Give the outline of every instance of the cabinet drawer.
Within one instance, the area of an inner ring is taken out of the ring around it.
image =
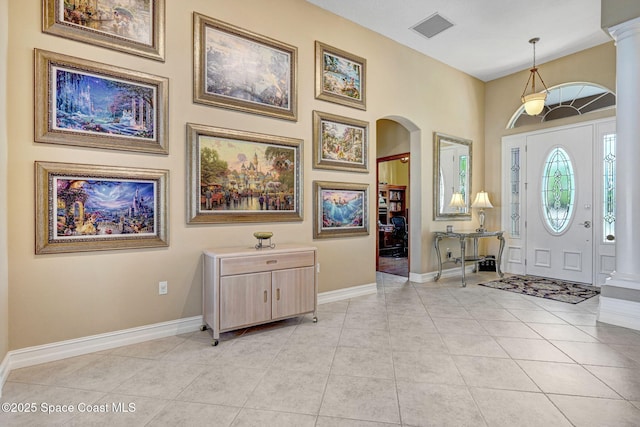
[[[220,276],[226,276],[240,274],[269,271],[292,268],[314,266],[314,251],[304,251],[302,252],[271,254],[264,254],[251,256],[228,258],[224,258],[220,260]]]

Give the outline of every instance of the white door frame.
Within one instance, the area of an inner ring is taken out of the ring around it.
[[[506,243],[502,259],[504,272],[516,274],[525,274],[527,270],[526,265],[526,252],[527,246],[526,237],[527,211],[527,186],[525,181],[527,174],[527,164],[526,145],[527,137],[565,129],[588,126],[592,126],[593,142],[593,215],[594,237],[592,258],[593,262],[593,284],[600,286],[615,267],[615,242],[602,242],[602,219],[603,203],[602,180],[603,173],[602,154],[602,138],[604,134],[615,133],[615,117],[544,129],[506,136],[502,138],[502,204],[501,221]]]

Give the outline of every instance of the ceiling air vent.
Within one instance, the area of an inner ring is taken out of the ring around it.
[[[428,38],[432,38],[432,37],[453,26],[454,24],[448,20],[437,13],[436,13],[412,27],[411,28],[420,34]]]

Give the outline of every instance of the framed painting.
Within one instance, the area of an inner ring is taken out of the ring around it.
[[[297,48],[292,46],[197,13],[193,13],[194,42],[194,102],[251,113],[259,114],[289,120],[297,120]]]
[[[168,190],[169,170],[149,169],[35,161],[36,203],[36,233],[35,254],[162,247],[168,246]]]
[[[188,193],[188,223],[270,222],[302,221],[302,199],[303,141],[298,139],[192,124],[187,124]]]
[[[368,172],[368,122],[352,119],[331,114],[313,111],[313,164],[314,168],[352,171],[357,172]]]
[[[42,50],[35,49],[35,141],[39,142],[160,154],[168,154],[168,79],[152,75]]]
[[[43,11],[42,28],[43,32],[62,37],[160,61],[165,61],[165,0],[42,0]]]
[[[314,181],[314,217],[313,238],[326,238],[356,236],[369,235],[369,184],[342,183],[319,181]]]
[[[366,110],[366,59],[360,57],[330,46],[316,40],[315,45],[316,60],[315,91],[316,98],[360,109]]]

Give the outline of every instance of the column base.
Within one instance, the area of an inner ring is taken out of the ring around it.
[[[628,275],[623,275],[614,273],[605,283],[601,288],[601,293],[599,300],[598,321],[609,324],[633,329],[640,330],[640,277]]]

